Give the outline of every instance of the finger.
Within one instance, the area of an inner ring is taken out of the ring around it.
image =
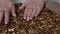
[[[37,17],[41,10],[42,9],[38,8],[37,9],[35,13],[35,17]]]
[[[25,6],[25,4],[21,4],[23,5],[19,7],[19,9],[23,9]]]
[[[0,10],[0,23],[1,23],[3,16],[3,12],[4,11]]]
[[[16,17],[15,8],[16,7],[12,7],[12,16]]]
[[[10,11],[9,10],[5,10],[5,20],[4,21],[6,25],[9,21],[9,15]]]
[[[27,16],[27,21],[29,21],[31,19],[33,19],[29,17],[32,15],[32,11],[34,11],[30,8],[32,7],[27,7],[30,9],[26,11],[28,11]]]
[[[35,13],[36,11],[37,13],[36,8],[34,8],[32,14],[30,18],[32,19],[35,15]]]
[[[24,19],[26,19],[27,18],[28,8],[27,6],[24,12]]]

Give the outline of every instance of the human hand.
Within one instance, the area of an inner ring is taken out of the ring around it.
[[[34,17],[34,16],[37,17],[39,13],[42,9],[44,5],[44,0],[26,0],[26,4],[25,2],[21,7],[18,8],[21,9],[22,9],[26,6],[24,14],[24,19],[28,19],[26,20],[28,21]]]
[[[5,20],[4,18],[4,22],[6,25],[9,21],[9,17],[10,11],[14,17],[15,15],[16,17],[15,12],[15,8],[13,2],[10,0],[0,0],[0,24],[1,22],[4,14]]]

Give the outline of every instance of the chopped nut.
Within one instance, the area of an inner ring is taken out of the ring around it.
[[[14,31],[13,34],[15,34]]]
[[[29,21],[27,21],[23,19],[23,13],[24,13],[24,9],[21,10],[19,10],[19,7],[21,6],[21,4],[17,4],[15,6],[16,7],[16,13],[17,14],[16,17],[10,16],[10,22],[8,23],[9,24],[4,26],[4,24],[0,24],[0,34],[2,33],[2,34],[11,34],[12,33],[12,34],[57,34],[58,31],[60,33],[59,29],[60,30],[60,16],[57,14],[51,11],[49,9],[45,8],[43,10],[38,17],[33,18],[32,20]],[[58,23],[55,22],[57,21]],[[12,25],[12,24],[14,24]],[[4,22],[4,21],[3,22]],[[55,24],[56,23],[56,24]],[[6,26],[7,26],[7,27]],[[8,30],[8,31],[7,31]],[[3,33],[2,32],[3,32]]]
[[[8,31],[14,31],[14,27],[13,29],[8,29]]]

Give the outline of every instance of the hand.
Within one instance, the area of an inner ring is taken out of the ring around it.
[[[4,18],[4,22],[6,25],[9,21],[9,17],[10,11],[14,17],[15,15],[16,17],[15,12],[15,8],[13,2],[10,0],[0,0],[0,24],[1,22],[4,14],[5,20]]]
[[[26,8],[24,14],[24,19],[28,19],[26,20],[28,21],[34,17],[34,16],[37,17],[39,13],[42,9],[44,5],[44,1],[42,0],[26,0],[26,3],[24,4],[20,7],[19,8],[19,9],[23,9],[26,5]]]

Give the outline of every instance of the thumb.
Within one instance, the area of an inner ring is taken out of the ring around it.
[[[25,5],[26,4],[22,4],[19,8],[20,9],[24,9]]]

